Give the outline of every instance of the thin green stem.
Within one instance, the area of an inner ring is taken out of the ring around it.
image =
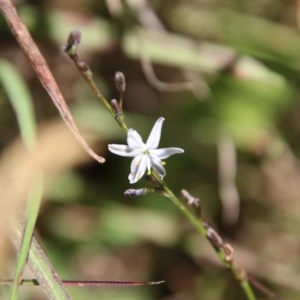
[[[159,179],[160,183],[164,188],[165,193],[166,195],[177,207],[187,218],[194,226],[199,233],[203,236],[207,235],[206,234],[206,230],[199,220],[196,218],[186,205],[183,204],[182,201],[179,200],[172,191],[166,184],[165,182]],[[155,175],[156,179],[159,178],[159,177],[156,173]]]
[[[79,57],[77,53],[77,49],[80,41],[80,32],[76,31],[72,31],[70,35],[67,44],[64,49],[66,53],[74,63],[76,67],[87,83],[96,96],[104,106],[107,110],[114,118],[120,126],[125,133],[127,134],[128,128],[124,121],[124,117],[122,108],[123,104],[123,96],[124,90],[120,94],[121,98],[118,104],[118,111],[114,110],[111,104],[107,100],[94,82],[92,72],[86,63],[79,60]],[[125,89],[125,84],[124,87]]]
[[[254,293],[252,288],[249,283],[248,280],[243,280],[241,283],[242,288],[244,292],[247,297],[248,300],[257,300],[257,299]]]
[[[208,238],[208,228],[206,222],[202,219],[197,218],[190,210],[185,204],[183,204],[167,185],[163,180],[161,180],[157,173],[153,172],[152,173],[156,180],[158,180],[161,186],[163,187],[165,196],[169,198],[193,225],[199,234],[208,239],[211,244],[216,251],[217,255],[226,267],[234,274],[240,285],[244,293],[248,300],[256,300],[252,287],[250,285],[246,276],[241,275],[237,268],[235,267],[232,260],[228,261],[226,258],[226,255],[221,247],[217,247],[212,241],[212,240]]]
[[[113,117],[115,117],[115,113],[108,101],[106,99],[96,85],[92,78],[91,72],[81,72],[82,75],[96,96],[101,102],[108,111]]]
[[[215,250],[218,256],[225,266],[227,268],[233,273],[235,277],[238,281],[247,299],[248,300],[256,300],[256,296],[254,294],[253,290],[248,281],[246,276],[241,276],[235,267],[232,261],[228,261],[226,254],[222,248],[215,245],[208,237],[208,228],[206,222],[201,217],[197,218],[191,211],[173,192],[154,170],[152,170],[152,175],[159,184],[163,189],[163,194],[171,200],[174,204],[185,216],[193,225],[197,232],[202,236],[208,239],[211,244]]]
[[[217,255],[226,267],[234,274],[240,285],[244,293],[248,300],[256,300],[253,290],[248,281],[246,277],[240,276],[236,270],[232,262],[226,260],[226,256],[224,252],[221,248],[215,247],[215,245],[208,239],[211,244],[216,251]],[[164,188],[168,198],[175,204],[178,208],[187,218],[191,222],[198,233],[207,238],[207,229],[200,220],[197,219],[193,214],[174,194],[164,183]]]
[[[162,189],[163,194],[171,200],[174,204],[185,216],[193,225],[199,234],[206,238],[212,245],[223,264],[232,272],[239,283],[244,293],[248,300],[257,300],[249,283],[246,275],[242,276],[242,272],[239,272],[233,263],[232,255],[228,256],[225,249],[226,244],[224,244],[222,239],[205,221],[200,215],[200,218],[196,217],[189,207],[182,202],[173,192],[153,169],[151,173],[152,176]],[[73,61],[80,72],[96,96],[104,105],[107,110],[114,118],[125,133],[127,133],[128,127],[124,121],[123,112],[121,109],[120,116],[112,107],[100,91],[96,85],[92,78],[92,74],[87,65],[79,61],[77,53],[77,47],[79,43],[79,40],[76,35],[71,34],[66,48],[66,52]],[[121,99],[121,103],[117,104],[122,106],[123,99]]]
[[[114,111],[109,103],[98,88],[92,78],[90,74],[87,73],[89,72],[81,72],[82,75],[96,96],[102,103],[107,110],[115,119],[120,126],[122,130],[127,134],[128,128],[121,115],[120,118],[117,113]]]

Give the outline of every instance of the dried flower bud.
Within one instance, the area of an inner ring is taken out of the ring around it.
[[[114,78],[116,87],[120,94],[123,94],[125,92],[126,88],[126,83],[124,74],[121,72],[119,71],[115,73],[115,77]]]
[[[209,227],[206,234],[208,239],[211,241],[213,245],[219,248],[223,246],[223,240],[219,234],[211,227]]]
[[[247,274],[245,270],[239,267],[234,266],[234,272],[239,279],[239,280],[243,281],[248,280],[248,278]]]
[[[81,41],[81,33],[79,29],[75,29],[77,30],[73,30],[70,34],[68,38],[68,44],[77,45],[79,45]]]
[[[125,196],[128,197],[136,197],[145,195],[150,191],[146,188],[142,188],[140,189],[127,189],[124,193]]]
[[[81,72],[85,73],[86,74],[90,77],[92,77],[92,75],[93,75],[91,70],[87,64],[85,62],[81,61],[78,64],[79,67]]]
[[[88,72],[89,70],[89,69],[88,65],[84,62],[80,61],[78,64],[79,67],[82,72]]]
[[[187,190],[183,189],[182,188],[181,193],[182,195],[185,200],[187,201],[188,205],[198,207],[200,207],[200,200],[197,198],[192,196]]]
[[[112,99],[111,101],[111,105],[116,113],[121,113],[121,109],[117,100],[116,99]]]
[[[232,262],[233,260],[234,249],[233,248],[230,244],[227,243],[222,246],[222,247],[225,254],[226,255],[225,260],[229,262]]]

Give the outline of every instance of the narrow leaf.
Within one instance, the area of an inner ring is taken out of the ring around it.
[[[0,62],[0,83],[8,96],[8,98],[14,108],[21,133],[22,138],[24,143],[28,150],[33,150],[35,145],[36,127],[34,115],[34,111],[31,96],[29,91],[23,79],[13,65],[6,61],[1,59]]]
[[[31,243],[30,251],[28,255],[27,263],[32,271],[43,290],[43,291],[47,296],[49,300],[72,300],[71,296],[69,295],[64,286],[63,283],[54,269],[51,264],[42,248],[36,238],[33,235]],[[21,242],[24,223],[22,220],[15,220],[11,225],[11,229],[9,233],[12,241],[15,247],[19,249]]]
[[[9,299],[12,300],[16,300],[18,293],[18,288],[21,282],[22,275],[27,259],[31,243],[33,232],[38,214],[39,209],[42,196],[43,184],[42,175],[38,174],[29,192],[28,203],[27,201],[28,209],[27,214],[26,223],[23,234],[21,244],[21,248],[19,253],[18,258],[14,280],[13,282]]]

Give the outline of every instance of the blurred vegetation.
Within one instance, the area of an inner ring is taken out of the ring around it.
[[[249,276],[262,283],[277,295],[285,299],[299,299],[300,291],[299,229],[300,211],[300,104],[299,100],[300,50],[300,10],[295,1],[278,0],[226,1],[185,0],[147,1],[140,0],[114,1],[23,1],[17,2],[19,11],[50,66],[84,135],[98,152],[108,159],[104,165],[92,162],[76,143],[61,121],[55,108],[39,83],[8,29],[4,20],[0,17],[0,58],[15,67],[30,93],[33,102],[41,141],[36,160],[45,162],[51,175],[47,180],[37,227],[41,241],[54,266],[62,278],[93,280],[167,280],[161,286],[135,287],[68,288],[74,299],[144,299],[245,299],[233,276],[220,263],[207,241],[195,233],[191,226],[168,200],[155,194],[137,198],[124,198],[123,193],[129,186],[128,179],[130,160],[112,155],[107,150],[107,143],[124,143],[126,138],[91,92],[61,48],[71,30],[78,28],[82,31],[82,42],[79,49],[80,58],[88,63],[102,92],[109,99],[118,97],[113,78],[116,71],[125,72],[127,86],[124,108],[127,124],[136,129],[146,138],[156,119],[161,116],[166,117],[160,146],[174,146],[184,148],[186,154],[168,159],[166,181],[177,193],[184,187],[200,199],[204,213],[209,221],[234,248],[237,264],[249,271]],[[17,170],[12,188],[24,180],[26,165],[13,157],[25,149],[12,147],[20,134],[13,107],[7,99],[27,92],[19,88],[23,84],[11,79],[15,84],[15,91],[8,93],[3,83],[0,87],[0,147],[4,154],[0,166],[7,165]],[[1,276],[13,277],[15,258],[15,251],[8,249]],[[20,299],[44,299],[41,289],[35,287],[22,287]],[[256,289],[257,299],[268,299],[268,295]],[[0,288],[1,299],[7,295],[7,289]],[[147,183],[142,179],[136,186],[144,187]]]

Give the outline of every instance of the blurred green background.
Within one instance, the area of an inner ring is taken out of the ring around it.
[[[167,162],[167,183],[178,194],[183,187],[200,199],[203,212],[207,219],[234,248],[236,262],[254,278],[284,299],[299,299],[300,291],[299,229],[300,211],[300,104],[299,99],[300,49],[300,8],[295,1],[281,0],[214,0],[172,0],[158,1],[128,0],[24,1],[16,1],[17,8],[50,66],[82,132],[96,151],[108,159],[103,166],[91,161],[79,147],[80,154],[72,155],[71,138],[48,96],[43,90],[8,29],[4,19],[0,17],[0,58],[16,68],[32,98],[41,139],[46,139],[39,157],[57,172],[47,182],[37,226],[37,231],[47,254],[61,277],[67,279],[102,280],[167,280],[160,286],[130,287],[68,288],[74,299],[148,300],[153,299],[175,300],[198,299],[245,299],[234,277],[219,262],[215,253],[206,240],[198,235],[168,199],[155,194],[137,198],[125,198],[123,192],[130,187],[128,180],[130,159],[115,156],[107,152],[107,143],[125,143],[125,136],[94,96],[62,49],[71,30],[78,28],[82,31],[82,42],[79,48],[80,58],[88,63],[100,88],[107,99],[118,98],[113,78],[116,71],[125,73],[127,84],[124,107],[127,125],[136,129],[146,139],[156,119],[161,116],[165,118],[160,147],[174,146],[183,148],[186,154],[170,158]],[[0,148],[6,152],[19,134],[18,124],[7,91],[0,85]],[[20,299],[46,299],[39,287],[23,287],[20,291]],[[11,248],[1,275],[13,276],[15,253]],[[254,289],[258,299],[269,299],[264,292]],[[147,181],[141,180],[133,188],[147,186]],[[1,298],[5,299],[8,289],[0,288]]]

